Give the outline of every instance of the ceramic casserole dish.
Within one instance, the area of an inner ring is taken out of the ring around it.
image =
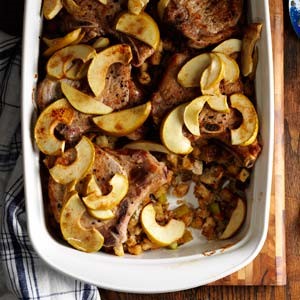
[[[34,249],[43,260],[53,268],[70,276],[103,288],[136,293],[158,293],[182,290],[210,283],[234,272],[240,269],[252,261],[262,248],[266,237],[268,225],[272,171],[273,145],[273,75],[271,37],[268,0],[249,0],[247,11],[249,21],[264,23],[261,38],[258,44],[259,58],[255,83],[257,102],[257,109],[260,121],[260,132],[263,143],[263,150],[255,166],[247,196],[247,216],[243,226],[239,233],[229,240],[221,241],[208,241],[203,238],[197,238],[174,251],[163,249],[146,252],[138,256],[127,255],[119,257],[100,252],[91,254],[78,251],[70,247],[65,243],[54,238],[48,228],[46,222],[40,174],[39,152],[34,141],[33,132],[36,116],[34,100],[37,82],[40,35],[42,26],[41,5],[41,0],[35,1],[26,1],[23,44],[22,93],[22,123],[24,166],[24,176],[28,231]]]

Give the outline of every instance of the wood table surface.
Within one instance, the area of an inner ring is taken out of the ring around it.
[[[285,55],[284,60],[284,93],[285,97],[284,110],[285,150],[285,168],[286,172],[285,179],[286,211],[286,232],[287,280],[287,286],[204,286],[180,292],[151,295],[145,295],[122,293],[104,290],[101,290],[101,294],[102,300],[186,300],[190,299],[209,300],[213,299],[220,300],[260,300],[300,299],[300,198],[298,194],[300,191],[300,164],[299,160],[300,144],[300,118],[297,113],[300,113],[300,41],[293,32],[289,20],[287,5],[287,1],[282,0],[284,11],[284,51]],[[12,34],[21,35],[22,29],[22,20],[23,0],[0,0],[0,29]]]

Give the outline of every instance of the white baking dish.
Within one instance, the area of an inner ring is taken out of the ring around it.
[[[265,240],[268,226],[273,149],[273,77],[271,39],[268,0],[251,0],[248,15],[251,21],[263,22],[264,26],[261,39],[258,45],[259,49],[259,60],[256,81],[257,107],[261,123],[260,127],[263,144],[263,150],[256,164],[251,187],[248,194],[248,210],[246,222],[239,234],[230,240],[215,242],[208,242],[203,239],[197,238],[175,251],[165,250],[150,251],[138,257],[128,255],[122,258],[102,253],[87,254],[73,249],[64,243],[54,239],[48,230],[46,225],[41,184],[39,172],[39,154],[34,144],[32,135],[35,118],[33,99],[37,81],[37,71],[39,51],[39,39],[42,22],[40,12],[41,0],[37,1],[26,1],[23,45],[22,94],[22,130],[23,136],[24,170],[26,205],[29,235],[36,252],[52,267],[71,276],[107,289],[139,293],[151,293],[166,292],[186,289],[206,284],[221,278],[234,272],[251,262],[261,249]]]

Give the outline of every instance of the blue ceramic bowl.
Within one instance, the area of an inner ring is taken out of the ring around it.
[[[300,0],[289,0],[289,9],[290,19],[294,30],[299,38],[300,38]]]

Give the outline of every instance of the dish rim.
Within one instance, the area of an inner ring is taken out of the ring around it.
[[[36,229],[37,220],[33,221],[32,203],[29,201],[32,188],[32,184],[29,178],[33,174],[33,170],[29,171],[29,162],[39,163],[39,158],[34,156],[36,155],[32,140],[32,129],[29,133],[28,127],[29,115],[33,113],[26,104],[25,99],[28,99],[29,93],[37,79],[27,79],[28,73],[31,74],[33,66],[29,66],[30,60],[27,58],[33,54],[28,52],[30,48],[29,41],[26,37],[31,30],[32,23],[38,16],[33,16],[29,14],[33,6],[40,5],[40,1],[34,4],[30,1],[26,1],[25,6],[24,31],[22,61],[23,61],[22,76],[22,103],[21,107],[22,119],[23,157],[25,200],[27,215],[28,232],[33,246],[35,250],[41,258],[53,268],[61,272],[86,282],[86,276],[81,276],[74,271],[67,271],[63,267],[58,265],[54,256],[45,255],[45,245],[41,245],[41,239],[36,237],[37,230]],[[268,7],[268,1],[264,0],[263,4],[265,16],[265,26],[268,49],[268,62],[269,84],[268,89],[270,97],[269,122],[269,137],[268,142],[263,146],[268,148],[268,177],[266,181],[265,209],[263,218],[264,226],[261,235],[256,243],[256,248],[243,258],[243,260],[238,264],[217,274],[198,281],[192,281],[181,286],[164,288],[163,286],[145,289],[145,287],[135,287],[131,285],[118,285],[100,282],[90,279],[88,282],[107,289],[123,291],[135,293],[156,293],[176,291],[191,288],[212,282],[228,275],[247,265],[258,254],[262,247],[266,238],[267,233],[269,216],[273,158],[274,124],[274,85],[272,76],[273,72],[271,35],[270,28],[270,17]],[[146,265],[151,266],[151,264],[158,265],[167,265],[174,268],[178,265],[188,264],[191,262],[197,264],[205,259],[212,262],[217,257],[226,255],[236,251],[235,248],[243,249],[251,240],[251,232],[248,231],[242,241],[224,252],[208,257],[204,257],[200,254],[195,257],[172,258],[166,259],[149,260]],[[121,265],[125,265],[129,262],[127,258],[120,258],[115,257],[104,259],[103,264],[107,264],[118,261]],[[131,264],[138,265],[139,259],[130,259]],[[37,186],[36,194],[42,196],[41,187]],[[39,199],[37,210],[41,211],[43,204]],[[71,252],[77,253],[78,251],[70,248]],[[30,128],[31,130],[33,126],[31,118]],[[28,86],[29,80],[32,84]],[[47,238],[51,239],[49,233]],[[37,67],[37,60],[34,65]],[[34,50],[38,53],[38,48]],[[34,89],[30,94],[34,94]],[[42,216],[38,216],[40,221]],[[53,241],[58,244],[54,239]]]

